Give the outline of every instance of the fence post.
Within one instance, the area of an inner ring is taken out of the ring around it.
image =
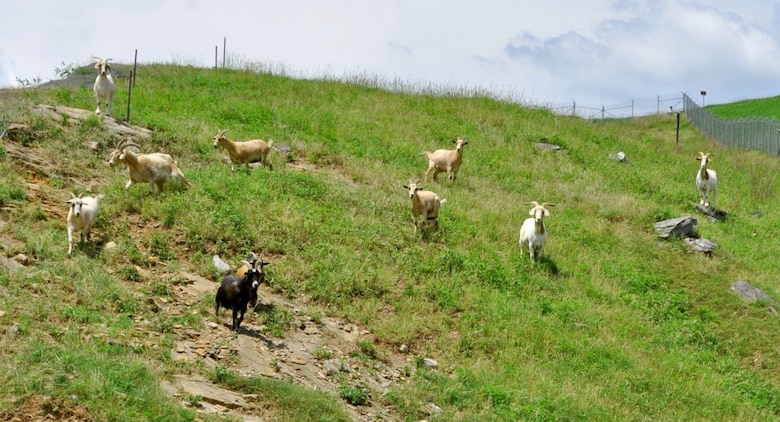
[[[215,71],[218,70],[218,46],[215,45],[215,65],[214,67]]]
[[[137,75],[137,56],[138,51],[139,50],[135,49],[134,61],[133,70],[131,74],[132,76],[132,86],[135,87],[135,79]]]
[[[680,112],[676,113],[676,145],[679,145],[679,141],[680,125]]]
[[[222,66],[223,70],[225,68],[226,56],[226,37],[224,37],[223,40],[223,55]]]
[[[128,124],[130,122],[131,100],[131,95],[132,89],[134,82],[134,72],[132,69],[130,72],[130,77],[128,81],[128,87],[127,108],[127,112],[125,120]]]

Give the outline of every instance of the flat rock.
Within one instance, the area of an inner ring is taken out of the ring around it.
[[[698,222],[697,219],[690,215],[685,216],[672,219],[666,220],[655,223],[654,227],[660,238],[664,238],[686,236],[693,232],[697,227]]]
[[[746,281],[738,280],[731,284],[731,290],[743,297],[747,302],[751,303],[759,301],[767,302],[777,306],[777,304],[774,299],[764,292]]]

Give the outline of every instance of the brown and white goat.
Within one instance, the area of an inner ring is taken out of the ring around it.
[[[416,234],[419,225],[421,228],[430,222],[433,223],[434,228],[438,228],[438,216],[441,205],[445,203],[447,199],[440,199],[437,194],[431,191],[424,191],[422,187],[410,180],[409,183],[403,186],[408,192],[409,197],[411,200],[411,208],[415,230]]]
[[[215,149],[221,146],[227,151],[231,162],[231,171],[235,171],[235,165],[245,164],[248,172],[250,170],[249,163],[259,162],[270,169],[274,169],[272,165],[268,160],[269,153],[273,144],[273,140],[266,141],[258,139],[238,142],[233,141],[224,136],[228,130],[221,130],[214,137],[214,141],[213,146]]]
[[[122,142],[112,153],[109,160],[109,165],[113,166],[118,163],[122,163],[126,164],[129,171],[130,179],[125,186],[127,195],[129,195],[129,188],[135,183],[149,182],[149,193],[153,195],[154,185],[157,185],[158,193],[162,193],[164,185],[171,177],[177,178],[188,185],[192,185],[178,168],[174,159],[168,154],[161,153],[143,154],[137,154],[127,148],[132,147],[141,148],[136,144],[131,142]]]
[[[713,210],[716,206],[717,183],[718,185],[717,175],[715,171],[708,168],[709,161],[712,154],[709,153],[699,152],[697,159],[701,161],[699,170],[696,176],[696,184],[700,194],[700,204],[706,207],[712,206]]]
[[[110,72],[109,59],[102,59],[98,57],[94,58],[98,60],[94,67],[99,71],[93,86],[93,90],[96,98],[97,106],[95,113],[100,115],[101,111],[100,106],[102,101],[105,106],[105,116],[111,116],[111,105],[116,88],[115,84]]]
[[[535,201],[527,203],[535,206],[529,212],[530,218],[525,219],[520,229],[519,243],[521,248],[528,250],[531,260],[541,260],[542,254],[547,241],[547,233],[544,221],[544,217],[551,215],[545,206],[554,206],[555,204],[544,203],[540,204]]]
[[[439,149],[433,152],[424,151],[423,154],[428,157],[428,168],[425,174],[424,182],[427,182],[427,178],[430,172],[434,170],[433,179],[436,182],[439,172],[447,172],[449,182],[454,182],[457,176],[460,167],[462,163],[463,148],[468,142],[459,138],[453,141],[456,145],[454,150]]]

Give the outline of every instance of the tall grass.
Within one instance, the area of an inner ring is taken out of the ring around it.
[[[65,262],[64,224],[41,214],[20,192],[28,178],[7,155],[1,163],[0,199],[14,208],[3,212],[2,234],[16,239],[39,262],[28,270],[0,277],[1,323],[20,322],[23,336],[5,349],[3,394],[0,403],[7,407],[33,394],[76,395],[99,416],[117,420],[120,409],[138,417],[188,420],[192,415],[159,398],[153,380],[177,370],[164,352],[146,347],[115,350],[98,340],[84,338],[81,331],[132,335],[125,314],[141,314],[156,322],[162,347],[171,343],[168,325],[133,297],[122,274],[105,271],[146,264],[144,250],[176,265],[189,265],[208,275],[210,255],[239,256],[252,249],[278,257],[269,273],[273,289],[292,298],[307,296],[322,310],[365,325],[388,351],[407,343],[414,357],[409,383],[395,385],[378,400],[393,407],[403,420],[425,419],[428,402],[440,406],[442,420],[771,420],[780,417],[778,374],[778,319],[762,307],[746,304],[728,289],[732,281],[745,278],[777,298],[779,291],[774,269],[780,214],[773,205],[779,198],[775,159],[759,153],[721,147],[698,135],[687,121],[676,144],[674,120],[668,116],[590,122],[482,96],[395,92],[361,81],[304,80],[250,70],[218,70],[158,64],[140,67],[133,97],[133,122],[152,128],[155,134],[143,148],[173,153],[193,187],[171,186],[161,197],[150,197],[138,186],[125,198],[126,175],[98,165],[116,140],[91,127],[83,132],[102,138],[100,154],[69,147],[92,135],[72,135],[44,122],[35,146],[64,157],[82,178],[63,179],[61,189],[90,188],[108,193],[98,230],[119,244],[120,254],[96,251]],[[680,240],[660,241],[652,230],[654,222],[694,212],[696,151],[714,151],[713,168],[719,172],[719,205],[730,214],[725,221],[713,222],[700,215],[697,233],[721,245],[712,257],[688,253]],[[449,147],[456,136],[469,140],[458,181],[426,184],[447,200],[440,214],[440,230],[428,237],[414,235],[404,181],[422,176],[426,165],[420,151]],[[232,172],[210,145],[218,129],[228,129],[234,138],[263,137],[290,145],[309,170],[286,169],[279,154],[274,156],[276,171]],[[93,95],[85,88],[2,92],[3,98],[5,116],[36,121],[23,107],[47,101],[89,109]],[[549,241],[542,264],[534,265],[517,245],[518,230],[533,200],[558,203],[547,220]],[[159,235],[144,237],[126,224],[126,216],[138,214],[144,221],[160,223]],[[134,388],[114,380],[139,377],[150,394],[137,397]],[[542,151],[533,145],[539,141],[561,145],[562,152]],[[631,163],[627,165],[606,158],[623,150]],[[73,387],[72,378],[89,385],[97,377],[100,388]],[[121,118],[125,97],[118,94],[114,112]],[[426,368],[422,357],[438,359],[439,369]],[[116,392],[117,404],[110,405],[103,388]],[[199,315],[186,323],[198,327],[207,317]],[[279,406],[301,406],[301,415],[311,411],[303,402]],[[101,361],[96,372],[86,369],[96,358]]]

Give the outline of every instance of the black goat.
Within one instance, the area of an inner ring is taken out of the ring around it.
[[[248,304],[251,304],[253,309],[256,305],[257,299],[257,292],[259,285],[264,279],[264,274],[262,270],[262,266],[267,263],[260,261],[253,266],[243,260],[244,264],[250,267],[243,276],[239,278],[232,274],[225,276],[216,294],[216,316],[221,306],[232,310],[232,330],[238,332],[240,323],[243,321]],[[261,264],[259,270],[257,267],[258,263]],[[240,311],[240,318],[238,314]]]

